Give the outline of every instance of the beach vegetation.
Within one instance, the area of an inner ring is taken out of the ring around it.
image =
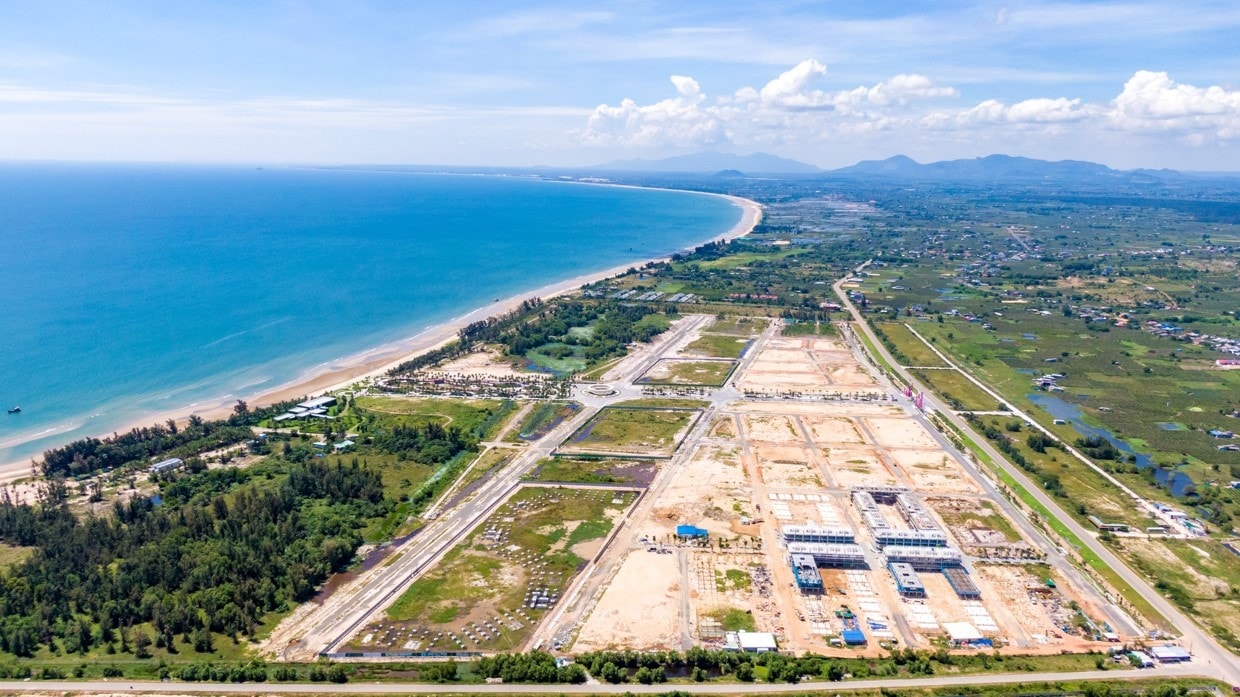
[[[76,477],[128,467],[145,468],[158,458],[180,457],[186,459],[204,452],[244,442],[254,438],[252,427],[294,406],[297,402],[284,402],[253,411],[241,402],[227,419],[206,420],[192,415],[182,427],[172,420],[165,424],[154,424],[104,438],[85,438],[45,451],[36,464],[45,476]]]

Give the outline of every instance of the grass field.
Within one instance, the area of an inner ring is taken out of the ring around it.
[[[368,424],[389,415],[402,416],[401,423],[410,426],[432,423],[454,427],[480,440],[485,440],[498,431],[506,417],[516,408],[516,403],[507,400],[455,399],[411,399],[396,397],[363,396],[354,400],[361,422],[359,426],[364,432]],[[369,419],[366,412],[371,412]]]
[[[671,408],[688,409],[695,409],[704,408],[710,404],[703,400],[687,398],[668,398],[656,397],[619,401],[610,406],[617,407],[657,409]]]
[[[419,642],[419,650],[461,650],[449,635],[458,637],[468,650],[517,650],[549,608],[530,607],[529,592],[545,588],[550,596],[558,598],[613,526],[615,521],[634,500],[632,492],[576,491],[525,487],[519,490],[426,574],[414,582],[387,611],[387,619],[361,632],[359,637],[386,635],[399,651],[408,642]],[[357,643],[358,648],[373,647],[373,636],[371,644]],[[438,641],[431,638],[442,633]]]
[[[545,459],[539,462],[529,477],[531,481],[589,484],[628,484],[644,486],[649,483],[657,472],[656,462],[645,460],[601,458],[577,458],[560,456]]]
[[[24,561],[32,555],[35,551],[33,547],[23,547],[0,543],[0,571],[20,563]]]
[[[800,322],[790,322],[786,323],[781,332],[781,336],[837,336],[835,325],[829,322],[818,322],[802,321]]]
[[[719,387],[723,385],[736,367],[737,362],[720,360],[702,361],[679,359],[661,359],[635,382],[641,384],[662,385],[699,386]]]
[[[718,358],[739,358],[750,342],[746,339],[730,335],[704,333],[686,347],[685,352],[695,355]]]
[[[893,351],[893,355],[906,367],[943,367],[947,364],[941,359],[901,322],[874,322],[874,328],[881,331],[890,343],[889,348]]]
[[[997,409],[999,405],[997,400],[989,395],[956,370],[910,370],[909,372],[926,385],[957,411],[992,411]]]
[[[538,440],[565,420],[580,410],[580,405],[574,402],[543,402],[535,405],[518,426],[510,431],[505,440],[511,442],[522,442]]]
[[[460,486],[462,490],[512,461],[519,451],[511,449],[492,448],[481,454],[471,468],[461,479]]]
[[[1133,561],[1135,567],[1154,584],[1157,590],[1182,609],[1196,617],[1215,636],[1234,651],[1240,651],[1240,557],[1215,540],[1147,540],[1120,538],[1113,544]]]
[[[589,363],[585,357],[585,347],[578,345],[571,345],[560,343],[549,343],[527,351],[524,357],[529,361],[531,369],[544,371],[559,375],[566,375],[585,370]]]
[[[702,613],[702,615],[719,621],[725,631],[735,631],[742,630],[751,632],[756,630],[755,620],[752,614],[743,609],[734,607],[722,607]]]
[[[718,318],[708,327],[704,331],[711,334],[720,334],[744,337],[756,337],[769,326],[769,319],[761,317],[737,317],[729,316],[722,319]]]
[[[613,453],[667,457],[671,455],[681,438],[700,413],[696,410],[689,409],[625,407],[606,407],[562,444],[560,450],[566,453]]]

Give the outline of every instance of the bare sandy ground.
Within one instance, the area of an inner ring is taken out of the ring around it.
[[[765,415],[747,416],[741,418],[745,427],[747,439],[754,442],[781,443],[781,444],[792,443],[803,444],[803,439],[797,430],[792,420],[786,416],[774,414],[763,414]]]
[[[779,337],[769,341],[738,383],[742,388],[763,391],[813,393],[878,392],[879,388],[871,374],[857,360],[844,344],[836,340],[819,337]]]
[[[852,420],[840,417],[818,416],[804,416],[803,421],[809,430],[815,443],[820,445],[831,444],[860,444],[864,442],[862,437]]]
[[[703,446],[696,451],[690,461],[676,472],[675,476],[654,502],[650,518],[637,526],[636,533],[658,539],[672,533],[677,524],[697,525],[717,534],[732,535],[732,522],[738,515],[733,508],[733,503],[737,502],[747,509],[752,496],[752,492],[736,451],[730,448]]]
[[[572,650],[579,652],[593,651],[610,648],[625,649],[678,649],[681,620],[680,589],[680,573],[676,555],[652,553],[643,548],[632,551],[627,555],[579,633]]]
[[[959,465],[955,460],[947,456],[941,449],[892,449],[887,451],[918,490],[930,493],[975,493],[980,491],[972,479]]]
[[[446,363],[437,368],[435,372],[465,375],[475,375],[500,378],[528,376],[530,374],[514,369],[512,365],[513,361],[504,357],[493,351],[479,351]]]
[[[855,416],[898,416],[904,413],[901,408],[893,404],[871,403],[856,403],[842,404],[829,402],[815,403],[803,403],[793,402],[773,404],[769,402],[738,402],[728,406],[731,411],[742,414],[764,414],[775,413],[783,415],[850,417]]]
[[[283,386],[257,394],[246,395],[241,398],[252,406],[261,406],[348,388],[356,383],[382,375],[403,362],[446,344],[455,339],[460,328],[474,322],[511,311],[528,299],[539,298],[547,299],[575,291],[583,285],[624,274],[628,269],[651,262],[666,261],[667,257],[629,263],[598,272],[585,274],[514,296],[474,310],[401,341],[367,350],[333,363],[330,368],[317,368]],[[148,416],[115,431],[122,432],[171,419],[183,421],[193,414],[207,419],[227,417],[237,399],[230,397],[215,404],[200,404],[160,414]],[[719,194],[708,194],[722,196],[742,209],[741,219],[729,231],[693,246],[747,236],[761,220],[762,211],[760,204],[744,198]],[[29,474],[30,461],[22,461],[0,464],[0,482],[22,478]]]
[[[872,447],[864,446],[845,447],[840,445],[824,449],[827,462],[832,474],[841,487],[868,486],[883,485],[888,486],[897,484],[897,480],[888,470]]]
[[[866,417],[865,423],[879,445],[890,448],[914,448],[939,449],[938,444],[928,431],[913,419],[905,417],[899,418]]]

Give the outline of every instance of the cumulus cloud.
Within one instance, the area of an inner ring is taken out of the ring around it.
[[[956,89],[939,85],[925,75],[901,74],[874,85],[845,90],[823,90],[814,86],[827,72],[827,67],[813,59],[805,60],[759,87],[744,86],[727,95],[708,97],[696,81],[683,75],[670,77],[678,95],[643,107],[630,99],[623,99],[619,106],[601,105],[592,112],[582,137],[590,144],[647,147],[694,147],[724,142],[738,144],[784,143],[834,132],[855,132],[886,128],[894,122],[892,114],[916,101],[958,96]]]
[[[736,145],[786,145],[818,143],[881,132],[903,133],[911,142],[926,138],[965,138],[983,134],[994,142],[1006,133],[1055,137],[1066,135],[1089,139],[1108,134],[1139,133],[1166,134],[1192,144],[1240,139],[1240,91],[1218,86],[1199,87],[1174,81],[1166,72],[1137,71],[1113,100],[1089,101],[1067,96],[1039,96],[1011,102],[988,98],[966,108],[944,108],[944,101],[960,97],[959,91],[920,74],[899,74],[872,85],[839,90],[823,89],[820,84],[828,73],[825,65],[808,58],[760,86],[743,86],[728,94],[709,96],[695,79],[685,76],[671,76],[675,96],[644,106],[626,98],[618,106],[600,105],[592,112],[582,136],[587,143],[610,146],[691,148],[724,143]]]
[[[1025,100],[1009,105],[997,100],[986,100],[971,108],[958,113],[952,118],[946,118],[941,114],[931,114],[922,122],[929,126],[943,128],[993,124],[1037,125],[1056,124],[1086,120],[1099,114],[1101,110],[1093,105],[1083,104],[1080,99],[1060,98],[1036,98]]]
[[[1121,92],[1109,102],[1085,102],[1077,98],[1033,98],[1010,104],[992,99],[985,100],[970,108],[958,111],[935,111],[925,114],[920,121],[920,127],[934,131],[978,132],[982,128],[996,133],[1008,128],[1024,132],[1039,131],[1049,135],[1065,134],[1071,129],[1080,135],[1111,133],[1142,133],[1181,137],[1184,144],[1197,145],[1212,142],[1240,140],[1240,90],[1230,90],[1221,86],[1200,87],[1176,82],[1166,72],[1138,71],[1125,83]]]
[[[1142,131],[1164,131],[1205,134],[1212,134],[1222,138],[1235,138],[1240,135],[1240,90],[1229,90],[1217,85],[1204,88],[1175,82],[1166,72],[1138,71],[1125,84],[1123,90],[1115,99],[1108,117],[1112,125],[1122,129]]]

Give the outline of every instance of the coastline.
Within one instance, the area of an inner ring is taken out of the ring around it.
[[[584,285],[620,275],[632,268],[669,259],[668,255],[633,262],[554,283],[479,307],[445,322],[430,327],[407,339],[364,350],[333,363],[338,366],[310,370],[286,384],[257,393],[228,397],[214,403],[192,405],[162,413],[149,415],[96,437],[100,438],[170,420],[183,421],[191,416],[212,419],[228,417],[238,398],[252,406],[263,406],[300,397],[310,397],[346,388],[358,382],[381,375],[398,365],[441,346],[455,339],[459,329],[471,323],[516,309],[523,301],[533,298],[549,299],[575,291]],[[743,210],[740,220],[729,230],[681,250],[686,251],[708,243],[739,238],[748,235],[762,219],[762,207],[757,202],[739,197],[708,192],[595,182],[555,182],[642,189],[667,190],[724,198]],[[0,464],[0,486],[31,475],[31,459]]]

